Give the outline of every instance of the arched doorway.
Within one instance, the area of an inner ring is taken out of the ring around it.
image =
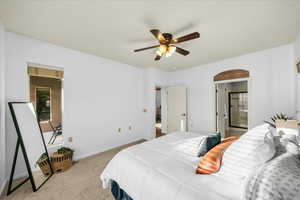
[[[215,96],[216,124],[216,130],[221,132],[222,137],[239,136],[246,132],[248,128],[248,80],[250,76],[249,71],[241,69],[235,69],[233,70],[229,70],[216,74],[213,78],[216,90]]]
[[[221,72],[214,76],[214,81],[218,81],[231,80],[236,79],[249,78],[250,74],[249,71],[241,69],[236,69],[232,70],[229,70]]]

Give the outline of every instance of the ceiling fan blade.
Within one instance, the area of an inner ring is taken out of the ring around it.
[[[195,39],[200,37],[200,34],[198,32],[194,32],[194,33],[189,34],[178,38],[172,41],[171,43],[176,44],[174,43],[178,43],[185,42],[186,41]]]
[[[139,49],[134,50],[134,52],[137,52],[150,49],[159,47],[161,45],[154,45],[156,46],[152,46]]]
[[[157,55],[156,56],[154,60],[156,61],[160,60],[161,56]]]
[[[165,41],[166,40],[162,34],[158,29],[151,29],[150,32],[154,35],[157,40],[161,41]]]
[[[187,56],[190,52],[186,50],[179,47],[176,47],[176,52],[185,56]]]

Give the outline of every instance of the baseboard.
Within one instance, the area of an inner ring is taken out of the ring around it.
[[[89,157],[93,156],[94,155],[108,151],[116,148],[128,145],[132,143],[137,142],[142,140],[146,140],[143,138],[139,138],[141,139],[136,139],[128,143],[127,143],[120,145],[115,145],[109,148],[97,151],[82,155],[77,156],[73,159],[76,161]]]
[[[3,182],[0,186],[0,198],[3,194],[4,196],[4,191],[6,187],[7,181],[5,178]]]

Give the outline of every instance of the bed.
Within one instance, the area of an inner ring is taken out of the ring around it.
[[[226,180],[218,173],[210,175],[200,175],[195,173],[195,169],[198,163],[200,158],[195,155],[193,142],[195,138],[199,137],[199,133],[185,132],[176,132],[160,138],[127,148],[118,153],[108,164],[100,177],[104,188],[112,187],[113,193],[127,196],[119,199],[148,200],[207,200],[240,200],[243,192],[242,183]],[[201,133],[205,135],[208,133]]]

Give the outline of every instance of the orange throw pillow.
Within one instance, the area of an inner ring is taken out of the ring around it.
[[[223,154],[228,147],[239,138],[237,137],[229,137],[225,139],[219,144],[206,153],[202,159],[200,161],[196,170],[196,174],[211,174],[216,172],[220,169],[221,165],[221,162]]]

